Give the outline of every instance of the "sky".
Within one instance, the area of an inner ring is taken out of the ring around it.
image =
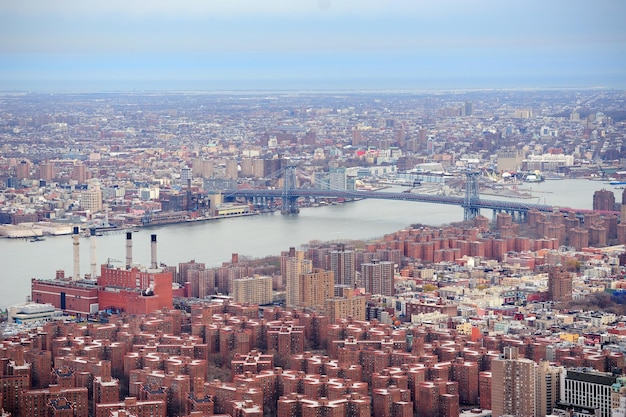
[[[626,88],[626,2],[622,0],[539,0],[517,1],[495,0],[159,0],[114,0],[100,1],[70,0],[0,0],[0,91],[28,90],[35,91],[209,90],[311,90],[322,89],[407,90],[498,88],[552,88],[585,87]]]

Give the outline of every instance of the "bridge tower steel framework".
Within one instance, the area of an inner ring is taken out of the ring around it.
[[[299,209],[297,201],[298,195],[294,192],[296,189],[296,165],[288,165],[284,170],[284,178],[282,194],[282,203],[281,214],[295,214],[299,213]]]
[[[472,220],[480,214],[480,208],[477,203],[479,199],[478,182],[478,176],[481,174],[477,171],[468,170],[465,175],[466,175],[465,193],[464,201],[462,205],[464,209],[464,220]]]

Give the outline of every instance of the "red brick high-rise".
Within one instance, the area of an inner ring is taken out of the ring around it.
[[[611,211],[615,210],[615,196],[613,192],[609,190],[603,189],[595,192],[593,196],[593,210],[598,210]]]
[[[112,412],[119,410],[126,411],[128,416],[139,417],[166,417],[167,413],[166,403],[162,401],[139,401],[133,397],[127,397],[123,402],[104,404],[100,404],[96,405],[96,412],[93,417],[110,417]]]
[[[111,363],[105,360],[100,368],[101,372],[101,376],[95,376],[93,382],[93,397],[94,415],[95,413],[95,408],[97,404],[110,403],[115,403],[119,402],[119,381],[111,377]]]
[[[16,165],[15,170],[16,179],[21,180],[30,178],[30,171],[31,165],[29,161],[23,160],[18,164]]]
[[[555,302],[566,302],[572,300],[572,275],[561,266],[551,266],[548,270],[548,299]]]
[[[88,388],[63,388],[57,385],[51,385],[49,388],[36,390],[27,390],[23,392],[21,396],[20,415],[32,417],[47,417],[49,400],[64,397],[69,403],[73,404],[75,415],[77,417],[89,417],[88,400]]]
[[[361,265],[361,286],[364,286],[367,293],[374,294],[378,294],[391,296],[394,295],[394,266],[392,262],[386,261],[379,262],[378,260],[373,260],[369,263],[365,263]]]

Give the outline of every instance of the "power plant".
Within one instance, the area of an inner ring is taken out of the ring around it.
[[[149,268],[133,264],[132,255],[132,232],[126,232],[126,261],[123,268],[116,267],[110,262],[101,265],[99,276],[97,268],[95,228],[90,230],[90,257],[91,275],[80,278],[80,236],[78,227],[73,228],[73,276],[66,280],[64,271],[58,271],[54,280],[31,279],[31,300],[37,303],[49,303],[69,314],[80,316],[94,314],[100,311],[119,312],[126,312],[130,314],[146,314],[166,308],[171,309],[173,305],[172,273],[159,266],[157,259],[157,234],[150,235],[151,261]]]

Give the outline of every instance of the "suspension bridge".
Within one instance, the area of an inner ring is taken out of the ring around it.
[[[299,212],[298,198],[305,198],[313,199],[320,198],[367,199],[380,199],[402,201],[408,201],[461,206],[464,211],[464,220],[470,220],[479,215],[482,209],[492,210],[494,216],[501,211],[510,214],[518,221],[523,221],[529,211],[534,210],[546,213],[551,213],[558,209],[562,212],[574,212],[578,215],[583,215],[594,210],[578,209],[541,204],[537,204],[508,200],[494,200],[480,198],[478,180],[480,172],[469,170],[465,173],[465,193],[464,197],[458,196],[432,195],[406,192],[362,191],[327,189],[305,188],[296,188],[296,166],[290,165],[281,170],[283,174],[283,189],[240,189],[224,190],[223,194],[226,199],[233,199],[242,198],[251,202],[280,200],[282,214],[295,214]],[[618,212],[610,212],[611,215]]]

